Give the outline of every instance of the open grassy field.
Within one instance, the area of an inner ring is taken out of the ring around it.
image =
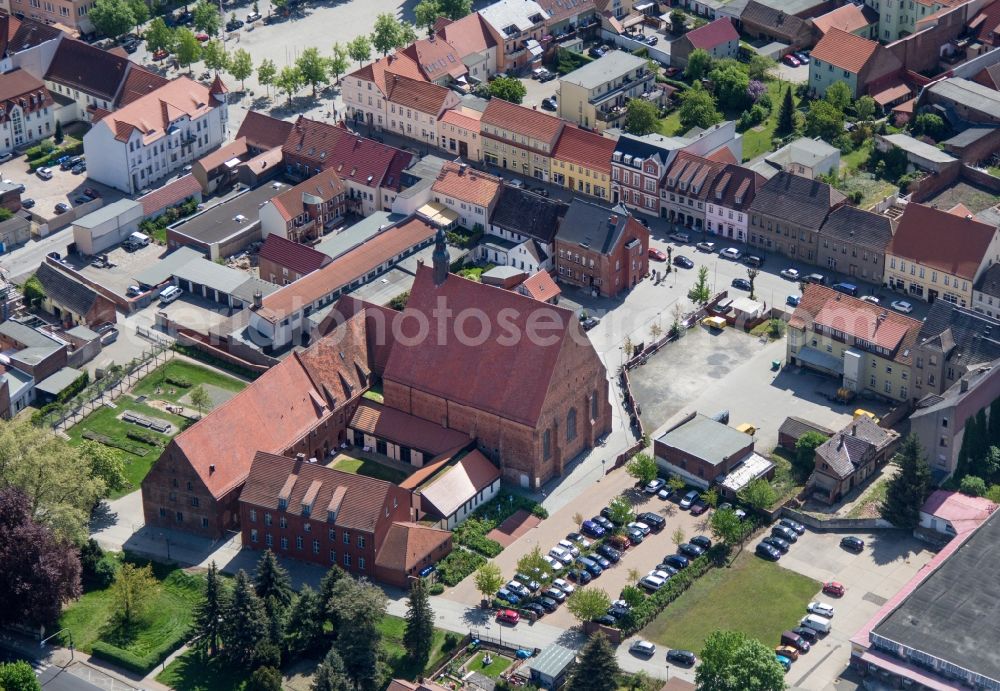
[[[210,385],[229,391],[238,392],[245,388],[246,383],[235,378],[180,359],[175,358],[150,373],[139,382],[133,391],[135,395],[159,399],[175,403],[193,388],[199,385]],[[179,379],[190,383],[190,387],[185,388],[172,385],[167,379]]]
[[[407,474],[401,471],[368,459],[354,458],[341,454],[335,461],[333,465],[335,469],[354,474],[362,475],[391,482],[397,484],[406,478]]]
[[[805,611],[805,607],[821,585],[816,581],[754,556],[750,551],[744,550],[729,568],[712,569],[665,609],[642,633],[643,637],[665,646],[699,652],[709,634],[718,629],[738,630],[760,640],[767,646],[777,645],[782,631],[794,627]],[[759,603],[749,608],[746,603]]]

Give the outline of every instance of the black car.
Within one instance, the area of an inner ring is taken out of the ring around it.
[[[779,522],[779,524],[788,528],[794,531],[799,535],[804,534],[805,528],[802,524],[798,522],[788,518],[782,518]]]
[[[611,563],[618,563],[621,558],[621,554],[619,551],[607,544],[602,544],[596,550],[599,554],[607,558]]]
[[[692,559],[694,559],[702,555],[704,551],[703,549],[695,545],[687,543],[678,544],[678,552],[683,555]]]
[[[791,543],[797,542],[798,536],[795,531],[782,525],[775,525],[772,529],[771,533],[772,535],[783,539]]]
[[[588,584],[593,580],[593,576],[589,572],[584,569],[575,569],[568,572],[567,576],[571,580],[582,585]]]
[[[684,556],[675,554],[666,557],[663,561],[663,563],[676,569],[681,570],[688,567],[690,563],[689,559]]]
[[[787,553],[791,545],[781,537],[770,536],[763,539],[762,542],[771,546],[783,553]]]
[[[581,318],[580,323],[584,331],[588,331],[592,329],[597,326],[600,322],[598,318],[587,316],[589,317]]]
[[[691,269],[695,266],[694,262],[690,259],[683,255],[679,255],[673,258],[673,264],[686,269]]]
[[[612,565],[610,561],[605,557],[599,554],[595,554],[590,557],[593,561],[597,563],[601,568],[605,570],[609,569]]]
[[[126,52],[130,54],[135,53],[138,49],[139,45],[139,41],[135,40],[130,40],[123,43],[122,47]]]
[[[595,46],[589,49],[588,52],[589,57],[594,58],[599,58],[604,56],[605,51],[600,48]]]
[[[621,604],[613,604],[609,609],[607,613],[608,615],[613,617],[617,620],[624,616],[628,613],[629,609],[625,606]]]
[[[712,541],[707,537],[703,535],[698,535],[693,537],[689,540],[690,544],[697,546],[705,550],[709,549],[712,545]]]
[[[749,291],[751,287],[749,280],[742,278],[736,278],[731,281],[731,286],[738,289]]]
[[[555,611],[558,607],[558,603],[554,600],[548,597],[543,597],[538,600],[538,602],[547,612],[551,612]]]
[[[658,532],[664,528],[666,523],[665,519],[660,515],[650,512],[645,512],[638,515],[636,519],[649,526],[652,531]]]
[[[523,573],[520,572],[515,574],[514,579],[531,592],[535,592],[540,588],[540,584],[535,580]]]
[[[244,26],[244,22],[238,19],[234,19],[227,22],[226,27],[227,31],[236,31]]]
[[[21,204],[23,208],[27,208],[29,209],[35,206],[36,201],[32,198],[21,199]]]
[[[673,566],[669,565],[665,563],[661,563],[656,566],[654,570],[659,571],[665,572],[671,576],[675,575],[679,572],[678,569]]]
[[[818,637],[818,632],[810,627],[802,626],[792,630],[792,632],[800,636],[811,644],[816,642]]]
[[[545,110],[552,111],[557,111],[557,102],[551,98],[544,98],[541,103],[541,107]]]
[[[71,172],[72,174],[77,175],[81,174],[87,170],[86,162],[82,161],[72,167]]]
[[[598,516],[594,516],[591,520],[607,530],[613,530],[615,526],[610,520],[606,518],[602,515]]]
[[[777,561],[780,559],[781,553],[774,547],[761,541],[754,550],[757,556],[773,561]]]
[[[577,559],[577,563],[593,577],[599,577],[603,572],[603,568],[592,559],[588,557],[581,557]]]
[[[615,618],[607,614],[601,616],[594,619],[593,622],[606,626],[615,626],[617,622]]]
[[[600,514],[601,517],[605,518],[613,523],[614,523],[614,518],[613,520],[611,509],[606,506],[601,509]]]
[[[690,666],[694,665],[696,661],[696,657],[693,652],[685,650],[676,650],[672,649],[667,651],[666,658],[667,660],[681,665]]]
[[[854,536],[845,536],[840,542],[841,547],[853,552],[860,553],[864,548],[864,541]]]
[[[530,603],[525,605],[523,609],[530,612],[534,613],[538,617],[542,617],[545,613],[545,609],[538,603]]]

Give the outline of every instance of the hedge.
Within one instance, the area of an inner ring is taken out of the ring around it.
[[[135,444],[130,444],[126,442],[121,442],[108,437],[88,430],[82,433],[82,438],[100,443],[104,445],[124,451],[141,457],[147,455],[149,451],[146,447]]]
[[[113,663],[127,670],[144,676],[164,660],[175,650],[183,644],[183,639],[167,642],[146,654],[141,656],[104,641],[98,640],[92,644],[92,655]]]
[[[437,572],[442,582],[448,586],[453,586],[458,584],[487,561],[483,556],[465,549],[455,549],[437,564]]]
[[[54,150],[50,153],[30,161],[29,165],[29,169],[32,173],[40,167],[51,166],[61,157],[66,155],[75,156],[83,153],[83,141],[77,141],[72,144],[61,147]]]
[[[127,438],[154,446],[160,446],[160,439],[144,429],[138,428],[136,429],[130,429],[126,431]]]
[[[180,388],[190,388],[192,385],[191,381],[183,377],[174,375],[165,377],[165,381],[169,384],[171,384]]]
[[[212,366],[229,372],[238,376],[252,381],[259,377],[261,373],[232,363],[228,361],[215,357],[196,347],[175,342],[170,348],[174,351],[196,360]]]

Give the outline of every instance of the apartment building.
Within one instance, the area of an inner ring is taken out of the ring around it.
[[[482,112],[461,105],[444,111],[437,123],[438,146],[461,158],[477,162],[482,160],[481,133],[481,126]]]
[[[471,82],[484,81],[498,72],[498,52],[502,50],[502,40],[477,11],[455,21],[439,18],[435,28],[438,36],[454,48],[467,71],[467,79]]]
[[[920,332],[914,356],[915,398],[921,399],[934,394],[941,394],[963,378],[1000,358],[1000,320],[940,300],[931,305]]]
[[[759,187],[750,209],[749,244],[770,251],[775,251],[796,260],[815,264],[818,258],[820,230],[832,210],[846,203],[846,196],[828,184],[784,172],[780,172]]]
[[[502,42],[502,52],[499,44],[497,50],[497,70],[503,72],[521,69],[534,63],[540,63],[543,53],[548,42],[546,24],[549,16],[535,0],[499,0],[477,12]]]
[[[62,26],[68,30],[89,33],[96,30],[89,18],[89,13],[97,3],[93,0],[10,0],[6,3],[6,8],[14,15],[24,17],[45,24]]]
[[[565,123],[558,118],[533,109],[511,103],[498,98],[492,98],[482,116],[480,134],[484,161],[516,174],[545,181],[550,180],[550,162],[556,143]]]
[[[378,58],[345,76],[341,83],[342,95],[348,118],[362,122],[371,127],[381,129],[386,126],[388,106],[386,101],[388,92],[387,76],[397,75],[419,80],[424,80],[420,67],[413,59],[403,53],[399,52],[389,56]]]
[[[54,109],[55,104],[50,93],[43,82],[22,69],[17,69],[0,75],[0,152],[5,153],[43,139],[53,134],[55,127]]]
[[[432,187],[433,200],[457,213],[460,226],[469,230],[485,230],[500,193],[502,183],[499,178],[469,167],[468,164],[446,161]]]
[[[728,163],[717,175],[710,194],[706,201],[705,226],[707,232],[742,242],[747,242],[749,222],[749,209],[755,197],[757,189],[764,184],[765,178],[752,170],[736,164]]]
[[[837,28],[831,28],[815,46],[810,56],[809,73],[809,89],[819,96],[824,96],[828,87],[837,82],[842,82],[849,86],[853,99],[868,94],[868,85],[903,70],[903,64],[892,52],[877,42]]]
[[[612,154],[611,167],[612,191],[611,200],[613,204],[623,203],[626,207],[652,215],[659,215],[659,190],[661,182],[665,177],[668,165],[672,160],[677,150],[660,144],[669,145],[673,142],[658,136],[637,137],[630,135],[622,135],[616,143]]]
[[[650,101],[659,107],[664,99],[664,92],[656,86],[655,74],[649,70],[646,59],[616,49],[560,78],[558,93],[559,117],[584,127],[602,132],[607,128],[620,127],[624,124],[626,106],[629,100],[636,98]]]
[[[332,167],[273,197],[260,208],[259,214],[262,237],[266,239],[272,234],[299,243],[310,243],[318,240],[343,221],[346,211],[347,188]]]
[[[488,262],[502,266],[510,266],[530,274],[554,269],[554,240],[567,207],[564,203],[521,189],[504,184],[494,208],[487,233],[480,244],[479,257]]]
[[[568,124],[563,129],[556,144],[551,160],[552,181],[568,190],[605,200],[609,200],[611,196],[611,158],[615,149],[616,139],[603,136]]]
[[[699,231],[703,228],[706,220],[707,206],[717,179],[725,168],[725,164],[681,150],[668,168],[660,192],[660,207],[661,215],[666,211],[666,216],[672,223]]]
[[[386,122],[386,129],[433,146],[438,142],[439,120],[446,111],[459,105],[461,99],[454,91],[434,83],[397,75],[389,74],[386,78],[386,101],[387,105]]]

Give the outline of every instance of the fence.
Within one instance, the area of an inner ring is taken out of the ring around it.
[[[777,513],[785,517],[790,518],[820,532],[829,531],[849,531],[856,530],[860,531],[879,530],[900,530],[884,519],[859,519],[841,518],[825,520],[790,508],[786,506],[781,508]]]
[[[470,629],[469,634],[469,640],[479,640],[480,647],[497,649],[499,651],[515,652],[518,650],[524,650],[535,651],[534,646],[523,646],[518,643],[511,637],[504,637],[501,632],[505,629],[498,623],[496,626],[499,632],[499,636],[493,636],[484,629]],[[494,627],[490,627],[490,632]]]

